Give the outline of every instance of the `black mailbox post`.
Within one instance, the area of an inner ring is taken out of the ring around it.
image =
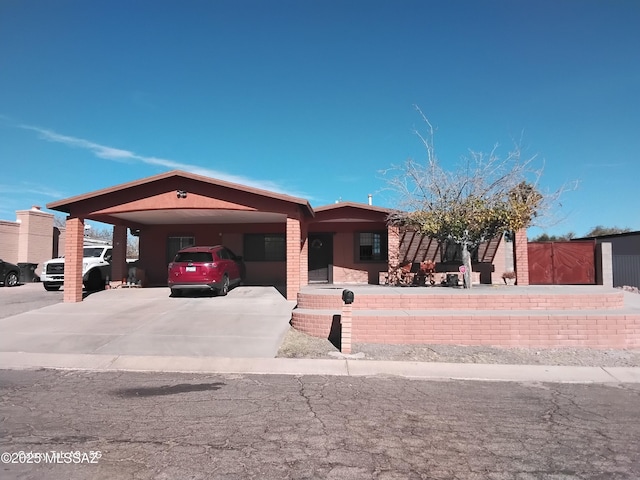
[[[354,292],[346,289],[342,291],[342,299],[345,304],[352,304],[354,300]]]

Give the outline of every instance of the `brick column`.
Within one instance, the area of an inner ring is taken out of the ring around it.
[[[83,288],[82,273],[83,248],[84,240],[84,219],[78,218],[68,218],[66,222],[66,230],[64,290],[63,299],[64,303],[73,303],[82,301],[82,292]]]
[[[390,282],[395,274],[400,262],[400,230],[398,226],[393,226],[389,225],[387,228],[388,232],[388,277]]]
[[[127,239],[127,226],[114,225],[113,230],[113,238],[112,242],[113,250],[113,256],[111,264],[111,272],[110,281],[119,281],[128,276],[128,271],[126,263]]]
[[[517,285],[524,286],[529,285],[529,273],[528,250],[528,242],[526,229],[521,229],[515,233],[515,237],[513,241],[514,247],[514,260],[516,276],[516,281]]]
[[[301,225],[298,219],[288,217],[286,225],[286,282],[287,300],[297,300],[297,295],[300,289],[301,283],[301,250],[300,246],[301,234]]]
[[[352,348],[352,304],[343,304],[341,316],[341,352],[347,354],[351,354]]]
[[[308,228],[307,223],[301,222],[300,251],[300,287],[308,285]]]

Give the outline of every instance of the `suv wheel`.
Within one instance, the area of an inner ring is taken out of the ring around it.
[[[222,285],[218,291],[219,296],[226,296],[229,290],[229,284],[230,286],[229,277],[225,274],[223,278],[223,282]]]

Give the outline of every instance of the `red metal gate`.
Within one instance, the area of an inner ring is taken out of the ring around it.
[[[569,242],[528,242],[529,284],[545,285],[552,284],[558,285],[579,284],[595,284],[595,241],[571,241]]]

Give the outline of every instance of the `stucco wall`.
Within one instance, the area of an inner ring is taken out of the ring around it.
[[[505,284],[502,278],[502,274],[508,269],[513,271],[513,242],[508,242],[503,239],[496,251],[493,262],[494,270],[491,274],[491,284]]]
[[[333,283],[355,284],[360,283],[379,284],[379,272],[386,272],[388,268],[386,259],[380,262],[362,262],[356,261],[355,236],[358,232],[387,232],[386,222],[378,221],[347,222],[337,220],[335,221],[325,221],[321,223],[310,223],[309,228],[309,233],[333,233]]]
[[[379,272],[383,272],[387,270],[387,262],[355,262],[354,236],[355,234],[351,228],[347,232],[337,232],[334,236],[334,253],[333,276],[333,283],[340,283],[350,284],[361,283],[365,283],[378,284]]]

